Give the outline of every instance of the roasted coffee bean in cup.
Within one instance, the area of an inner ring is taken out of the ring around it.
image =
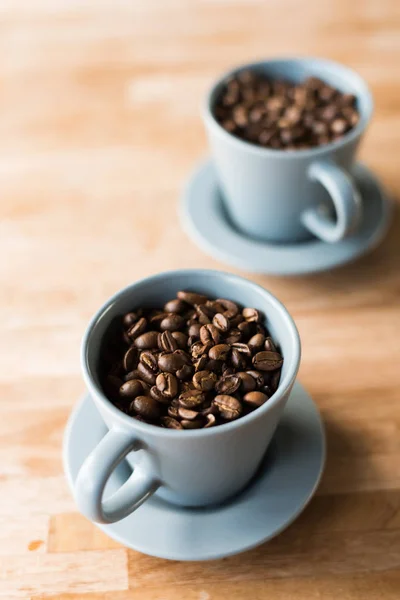
[[[244,70],[226,80],[214,106],[213,112],[216,119],[226,131],[241,139],[263,147],[284,150],[299,150],[323,145],[338,140],[358,124],[359,118],[356,96],[344,93],[316,77],[309,77],[299,84],[284,80],[272,80],[256,70]]]
[[[100,371],[104,391],[114,405],[129,416],[153,425],[179,430],[202,429],[224,424],[246,415],[266,403],[275,392],[279,384],[283,358],[264,323],[264,317],[255,307],[244,307],[226,298],[213,299],[192,291],[181,291],[163,306],[153,308],[137,307],[114,321],[104,336],[101,352]]]

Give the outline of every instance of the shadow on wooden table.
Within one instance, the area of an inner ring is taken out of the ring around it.
[[[399,273],[400,239],[400,202],[394,202],[393,214],[391,223],[386,237],[379,246],[369,253],[353,262],[328,272],[302,277],[301,280],[311,284],[314,286],[323,288],[326,283],[331,286],[336,283],[343,287],[343,291],[356,291],[372,284],[376,286],[384,281],[390,280],[393,276]],[[300,278],[296,278],[298,282]]]
[[[357,478],[354,470],[359,454],[368,462],[368,454],[363,452],[360,436],[353,442],[351,429],[344,430],[337,424],[329,421],[325,423],[330,452],[321,486],[324,493],[317,494],[299,518],[285,531],[274,539],[255,549],[239,555],[216,561],[191,563],[169,562],[129,552],[129,572],[133,579],[147,575],[153,582],[158,575],[165,585],[179,578],[184,571],[185,584],[193,586],[207,585],[207,590],[218,584],[231,585],[236,581],[239,585],[247,580],[260,581],[333,574],[380,570],[383,564],[382,552],[393,543],[393,531],[383,532],[377,530],[385,517],[375,509],[382,506],[382,502],[393,503],[395,499],[384,496],[394,492],[370,493],[360,493],[350,487],[346,493],[337,494],[334,488],[324,486],[324,480],[331,481],[343,477],[348,483]]]

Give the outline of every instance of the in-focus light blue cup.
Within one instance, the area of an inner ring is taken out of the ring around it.
[[[256,473],[281,417],[295,380],[300,362],[300,340],[295,324],[284,306],[270,293],[254,283],[232,274],[215,271],[193,269],[168,272],[146,278],[131,285],[113,296],[94,316],[89,325],[82,344],[81,363],[84,379],[92,399],[109,430],[81,467],[75,485],[74,495],[80,511],[91,520],[102,523],[114,522],[125,517],[155,493],[169,502],[186,506],[201,506],[222,502],[242,489]],[[140,306],[163,306],[166,301],[176,296],[177,290],[192,290],[215,298],[224,297],[246,306],[255,307],[264,313],[266,326],[279,346],[284,358],[280,382],[277,390],[265,404],[251,413],[230,423],[206,429],[179,431],[143,423],[123,413],[108,400],[100,384],[99,369],[100,346],[105,332],[115,317]],[[133,470],[132,476],[113,496],[104,498],[105,485],[112,472],[123,458],[127,459]]]
[[[373,113],[373,100],[367,84],[357,73],[346,67],[328,60],[308,58],[270,60],[244,65],[225,74],[213,85],[206,98],[203,115],[213,158],[227,211],[235,226],[249,236],[263,241],[289,243],[307,240],[314,235],[327,242],[338,242],[352,233],[360,221],[362,210],[362,200],[351,174],[351,170],[359,143]],[[360,117],[358,124],[340,140],[315,148],[289,151],[265,148],[242,140],[227,132],[213,116],[213,108],[227,78],[247,69],[255,69],[273,79],[284,79],[294,82],[303,82],[308,76],[315,76],[343,92],[355,94]]]

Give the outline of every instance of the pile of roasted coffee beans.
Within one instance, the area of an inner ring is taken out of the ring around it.
[[[202,294],[179,290],[177,297],[168,301],[162,309],[138,308],[113,322],[104,338],[101,350],[100,371],[104,390],[107,396],[120,410],[137,419],[155,425],[178,430],[205,428],[223,424],[245,415],[267,402],[278,386],[283,359],[262,322],[264,316],[254,308],[243,308],[228,299],[210,299]]]
[[[351,94],[343,93],[315,77],[311,77],[299,84],[281,80],[271,80],[261,73],[246,70],[227,80],[220,95],[217,99],[214,108],[214,114],[218,122],[230,133],[246,141],[265,147],[286,150],[298,150],[323,145],[337,140],[343,136],[357,124],[359,119],[356,97]]]

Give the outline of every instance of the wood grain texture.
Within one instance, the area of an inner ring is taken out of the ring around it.
[[[44,600],[238,600],[251,599],[300,600],[397,600],[400,596],[400,343],[400,220],[397,213],[387,240],[369,256],[338,271],[300,278],[250,276],[282,299],[297,321],[304,346],[300,377],[322,410],[328,437],[328,467],[316,497],[295,524],[275,540],[244,555],[210,563],[184,564],[160,560],[129,551],[107,537],[77,513],[62,473],[61,454],[62,434],[69,412],[83,390],[78,358],[79,342],[89,317],[108,296],[141,276],[176,267],[228,268],[203,254],[182,232],[176,214],[177,201],[191,168],[208,151],[199,114],[200,100],[213,79],[232,65],[264,56],[317,55],[339,60],[357,69],[369,82],[376,100],[375,116],[360,155],[381,178],[394,199],[400,198],[398,154],[400,143],[400,4],[395,0],[329,0],[325,2],[288,0],[151,0],[142,3],[117,0],[0,0],[0,356],[0,598]]]

